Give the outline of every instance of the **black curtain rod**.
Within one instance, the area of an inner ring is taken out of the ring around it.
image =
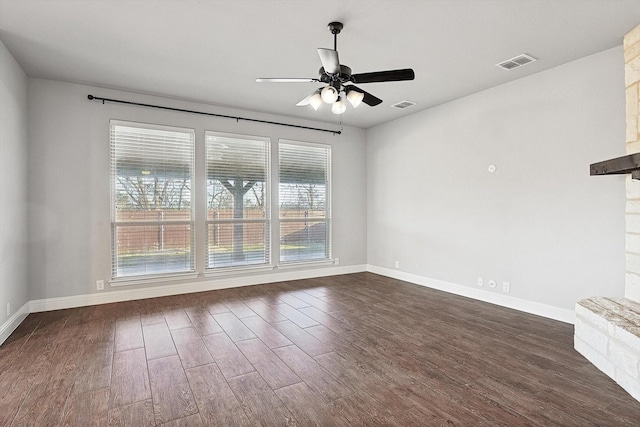
[[[87,95],[89,100],[95,100],[102,101],[102,103],[108,102],[124,104],[159,109],[194,114],[204,115],[225,118],[254,122],[277,125],[317,131],[326,132],[339,135],[343,132],[340,130],[334,130],[310,127],[285,123],[249,118],[219,114],[199,111],[168,107],[157,105],[140,103],[121,100],[98,97],[91,95]]]

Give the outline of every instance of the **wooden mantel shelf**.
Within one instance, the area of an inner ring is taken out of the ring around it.
[[[640,152],[592,164],[590,166],[590,175],[600,175],[623,174],[631,173],[633,179],[640,179]]]

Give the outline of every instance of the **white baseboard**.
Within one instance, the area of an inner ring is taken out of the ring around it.
[[[494,293],[471,287],[430,278],[373,265],[367,265],[367,271],[377,274],[450,293],[467,297],[501,306],[571,324],[575,324],[575,314],[573,310],[565,309],[537,302],[522,299],[512,296]]]
[[[4,323],[0,327],[0,344],[2,344],[21,323],[27,317],[29,313],[30,302],[27,302],[18,310]]]
[[[49,298],[30,301],[29,308],[31,312],[38,312],[71,308],[141,299],[183,294],[270,283],[353,273],[367,271],[367,265],[344,266],[324,268],[320,267],[313,269],[307,267],[303,270],[288,270],[281,272],[269,274],[247,275],[232,277],[223,276],[205,281],[156,286],[143,288],[118,290],[107,292],[102,292],[63,297]]]
[[[362,272],[367,271],[400,280],[502,306],[572,324],[576,321],[574,311],[504,295],[496,294],[466,286],[429,278],[373,265],[353,265],[325,268],[319,267],[314,269],[288,270],[270,274],[248,275],[232,277],[223,276],[212,280],[114,291],[32,300],[25,304],[0,327],[0,343],[1,345],[30,313],[142,299],[191,293],[254,285]]]

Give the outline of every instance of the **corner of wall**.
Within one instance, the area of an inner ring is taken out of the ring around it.
[[[0,336],[12,327],[17,319],[15,310],[28,302],[27,236],[28,232],[27,213],[28,206],[27,191],[28,176],[27,171],[28,142],[27,131],[28,124],[27,115],[27,76],[5,45],[0,40],[0,116],[0,181],[12,183],[9,185],[3,185],[1,193],[2,205],[0,212],[0,252],[3,254],[0,263],[0,319],[9,318],[0,329]]]

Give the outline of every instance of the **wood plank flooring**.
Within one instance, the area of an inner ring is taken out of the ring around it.
[[[640,426],[640,404],[573,350],[573,326],[368,273],[353,274],[31,314],[0,348],[0,426],[443,426]]]

